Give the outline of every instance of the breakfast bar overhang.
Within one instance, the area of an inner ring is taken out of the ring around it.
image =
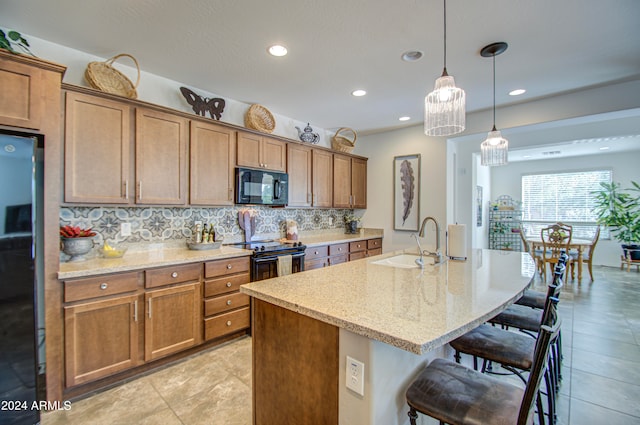
[[[492,317],[517,300],[534,278],[535,266],[528,253],[478,249],[470,251],[467,261],[449,261],[439,264],[426,264],[423,269],[393,259],[409,257],[410,251],[399,251],[334,266],[252,283],[241,287],[241,291],[252,296],[253,374],[253,406],[254,424],[306,423],[351,425],[360,424],[403,424],[408,422],[404,392],[414,377],[433,358],[451,356],[447,343]],[[347,388],[347,356],[364,364],[362,394]]]

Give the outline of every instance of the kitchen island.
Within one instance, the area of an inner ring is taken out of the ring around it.
[[[252,296],[253,370],[253,408],[255,424],[307,423],[322,424],[403,424],[407,422],[404,392],[415,375],[434,357],[450,356],[447,342],[491,318],[516,300],[533,279],[535,267],[527,253],[473,249],[466,261],[449,261],[436,265],[426,265],[424,269],[406,267],[384,260],[396,257],[405,252],[395,252],[321,269],[243,285],[240,291]],[[346,388],[347,356],[364,364],[363,381],[363,394]]]

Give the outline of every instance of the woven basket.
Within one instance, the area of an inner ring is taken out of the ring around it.
[[[340,128],[332,138],[332,148],[337,151],[349,153],[354,149],[357,137],[356,133],[353,129],[349,128]]]
[[[263,106],[258,104],[252,104],[249,108],[245,115],[244,119],[246,127],[266,133],[272,133],[276,125],[275,118],[269,110]]]
[[[118,95],[133,99],[137,98],[137,93],[136,89],[140,80],[140,68],[136,59],[132,56],[128,54],[120,54],[111,58],[104,62],[90,62],[85,71],[85,79],[91,87],[104,92]],[[137,80],[135,85],[122,73],[112,66],[113,62],[120,57],[128,57],[132,59],[137,69]]]

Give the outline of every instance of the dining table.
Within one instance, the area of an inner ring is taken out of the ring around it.
[[[589,239],[572,238],[568,246],[569,250],[577,249],[578,277],[578,282],[581,282],[582,276],[583,254],[593,243],[593,241]],[[526,236],[525,238],[527,242],[531,248],[534,253],[536,249],[537,250],[544,250],[544,244],[542,239],[539,235],[537,236]]]

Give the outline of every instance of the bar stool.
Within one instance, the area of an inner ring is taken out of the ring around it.
[[[539,390],[549,356],[550,344],[557,336],[561,322],[559,318],[552,327],[544,325],[540,329],[535,347],[533,364],[524,390],[519,387],[445,359],[436,359],[427,366],[412,383],[405,394],[409,410],[408,415],[412,425],[416,425],[417,411],[439,420],[441,424],[446,423],[454,425],[473,425],[482,424],[487,425],[510,424],[522,425],[533,423],[533,404]],[[541,406],[538,397],[538,417],[544,422]]]

